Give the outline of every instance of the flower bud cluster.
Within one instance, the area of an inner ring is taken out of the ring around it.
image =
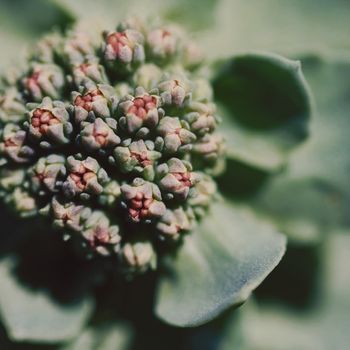
[[[65,240],[73,240],[83,247],[89,256],[107,256],[118,264],[121,270],[133,275],[154,267],[164,244],[178,240],[195,225],[206,212],[216,192],[213,176],[222,169],[224,154],[223,138],[216,132],[218,120],[209,83],[200,75],[202,57],[198,49],[178,27],[146,25],[136,21],[125,21],[114,31],[103,33],[98,40],[78,31],[69,32],[65,36],[51,35],[41,41],[28,59],[28,67],[0,91],[0,197],[21,217],[42,216],[44,221],[61,231]]]

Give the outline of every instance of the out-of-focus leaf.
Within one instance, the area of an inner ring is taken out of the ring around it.
[[[125,324],[117,323],[113,321],[103,326],[99,325],[94,327],[92,326],[83,331],[79,337],[69,345],[62,348],[62,350],[119,350],[130,349],[131,335],[132,337],[131,329]]]
[[[16,341],[55,342],[64,341],[72,338],[79,333],[91,314],[93,306],[92,300],[87,297],[68,304],[61,304],[51,298],[45,290],[32,290],[20,282],[13,273],[13,269],[15,265],[15,260],[7,258],[0,261],[0,311],[1,319],[7,331],[9,338]]]
[[[262,190],[257,199],[256,203],[258,210],[260,210],[275,222],[281,230],[286,233],[291,240],[307,243],[320,241],[322,234],[336,226],[342,221],[342,212],[344,209],[339,201],[340,192],[337,188],[323,181],[312,178],[305,178],[295,179],[286,174],[272,181]]]
[[[277,221],[280,228],[292,238],[299,240],[319,239],[319,233],[331,230],[335,227],[349,227],[350,191],[349,183],[350,169],[350,159],[349,155],[350,143],[349,133],[350,125],[350,63],[332,63],[313,58],[304,59],[305,73],[315,95],[318,111],[311,123],[311,138],[295,152],[291,157],[288,171],[269,183],[259,196],[257,202],[258,208]]]
[[[277,300],[285,305],[291,306],[295,309],[300,309],[305,310],[316,305],[318,301],[315,295],[320,289],[324,265],[324,255],[323,257],[325,242],[320,240],[308,241],[304,240],[298,241],[289,239],[286,253],[279,265],[276,268],[255,291],[255,295],[259,301],[265,301],[269,302]]]
[[[97,2],[93,0],[77,0],[73,1],[67,0],[51,0],[61,5],[75,17],[93,26],[98,26],[98,28],[110,29],[116,26],[118,22],[125,19],[129,16],[136,16],[142,18],[153,18],[158,17],[171,20],[181,24],[194,31],[207,30],[213,26],[215,22],[212,14],[219,1],[214,0],[191,1],[183,0],[142,0],[144,1],[134,0],[125,1],[119,0],[101,0]]]
[[[274,306],[264,306],[254,310],[250,309],[245,315],[244,326],[244,334],[248,343],[247,350],[312,350],[347,349],[350,342],[350,336],[349,332],[350,322],[349,314],[350,310],[349,294],[350,286],[350,276],[346,267],[349,261],[350,239],[349,235],[341,234],[336,234],[329,237],[329,244],[325,252],[324,259],[326,263],[326,271],[323,282],[323,293],[317,307],[307,313]]]
[[[290,172],[293,177],[313,177],[328,182],[342,191],[349,193],[348,179],[350,174],[350,160],[348,152],[350,145],[350,140],[348,131],[350,127],[350,63],[333,63],[312,58],[305,60],[306,74],[314,92],[318,109],[318,116],[312,121],[311,128],[311,132],[313,136],[300,150],[293,155],[290,167]]]
[[[0,72],[3,72],[7,65],[14,61],[18,61],[20,56],[24,54],[24,49],[37,40],[44,33],[53,29],[64,29],[72,23],[73,19],[71,15],[61,7],[51,1],[43,0],[33,0],[29,1],[23,0],[1,0],[0,5],[0,43],[1,47],[0,64]]]
[[[238,52],[244,52],[252,50],[267,50],[294,57],[298,57],[302,54],[315,53],[320,53],[335,57],[350,56],[350,42],[348,36],[350,29],[350,2],[345,0],[295,0],[291,1],[269,0],[220,0],[213,15],[216,25],[198,38],[202,45],[206,50],[211,58],[229,57]]]
[[[253,289],[258,286],[277,264],[283,255],[285,248],[285,237],[275,232],[274,228],[258,220],[251,211],[231,205],[223,201],[213,204],[211,213],[192,234],[185,237],[184,244],[179,251],[175,259],[171,261],[169,274],[162,277],[159,286],[156,302],[156,315],[166,322],[182,327],[199,325],[209,321],[231,306],[237,306],[243,303],[248,297]]]
[[[222,64],[213,81],[216,99],[221,105],[221,111],[223,119],[222,130],[226,137],[229,159],[237,160],[268,171],[275,170],[281,167],[286,161],[288,153],[297,145],[307,137],[308,131],[308,122],[311,112],[311,99],[308,88],[301,69],[300,62],[290,60],[277,55],[258,53],[237,55]]]

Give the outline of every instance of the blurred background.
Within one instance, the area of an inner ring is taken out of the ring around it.
[[[27,48],[50,30],[70,28],[78,19],[87,30],[96,26],[110,28],[127,14],[166,18],[184,25],[203,49],[211,65],[244,52],[267,51],[302,61],[302,68],[313,95],[315,108],[310,125],[310,137],[290,154],[287,165],[268,168],[249,161],[232,161],[227,173],[233,186],[225,187],[223,180],[221,188],[236,201],[243,201],[273,222],[289,238],[288,250],[281,263],[257,290],[254,297],[236,312],[193,332],[186,344],[187,348],[216,349],[275,350],[349,350],[350,338],[350,276],[348,265],[350,258],[350,85],[350,0],[145,0],[141,1],[101,0],[0,0],[0,71],[4,72],[13,64],[19,64]]]

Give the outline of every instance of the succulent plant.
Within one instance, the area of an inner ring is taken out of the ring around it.
[[[239,306],[278,263],[284,253],[285,239],[271,222],[260,217],[252,206],[237,200],[235,190],[240,189],[242,178],[236,164],[269,176],[285,164],[289,152],[307,136],[306,124],[310,111],[309,94],[298,63],[276,55],[264,54],[239,55],[211,67],[196,43],[180,27],[151,20],[143,21],[133,19],[121,22],[115,29],[96,33],[78,27],[44,37],[28,55],[23,68],[4,78],[0,92],[0,199],[16,217],[13,236],[29,241],[19,256],[35,254],[41,265],[50,260],[50,247],[55,250],[54,259],[65,266],[64,273],[73,274],[78,290],[86,290],[70,304],[55,305],[55,295],[38,292],[38,300],[45,305],[32,329],[29,325],[34,313],[28,310],[18,323],[17,314],[22,314],[23,305],[30,305],[34,291],[19,288],[21,302],[6,309],[9,293],[0,294],[0,315],[8,333],[13,340],[56,343],[73,339],[94,315],[87,331],[94,330],[100,319],[114,319],[115,315],[140,318],[151,313],[172,326],[191,327],[208,322],[230,307]],[[8,259],[0,267],[0,277],[9,291],[16,284],[8,277],[18,270],[18,261]],[[243,175],[245,189],[255,193],[254,180]],[[54,332],[46,321],[45,314],[58,325]],[[108,298],[101,300],[101,287],[108,291]],[[272,98],[274,103],[265,103],[264,97]],[[151,284],[152,296],[148,298],[148,289]],[[66,277],[58,276],[58,285]],[[54,270],[49,273],[55,280]]]
[[[349,280],[347,270],[349,243],[349,116],[350,66],[347,53],[350,3],[342,0],[325,1],[223,0],[145,0],[141,1],[81,0],[1,0],[0,5],[0,70],[6,75],[0,85],[0,349],[114,350],[147,349],[221,350],[346,349],[349,343]],[[63,102],[69,116],[62,110],[45,114],[33,113],[45,97]],[[127,12],[180,22],[183,28],[151,21],[125,20]],[[288,248],[282,261],[267,279],[255,289],[277,263],[283,251],[284,239],[276,232],[282,232],[288,239]],[[145,123],[136,114],[126,115],[127,109],[136,110],[141,98],[149,106],[139,113],[146,116]],[[308,121],[312,105],[303,74],[312,88],[317,108],[312,120]],[[130,203],[137,207],[144,204],[152,216],[145,218],[127,208]],[[152,215],[164,210],[151,183],[156,183],[167,208],[161,218]],[[162,139],[153,144],[147,142],[155,125]],[[170,122],[164,118],[176,116],[183,103],[192,107]],[[255,50],[273,51],[301,61],[296,61]],[[31,49],[29,55],[22,60],[21,50],[25,45]],[[246,305],[237,309],[253,290],[255,294]],[[172,130],[185,124],[189,126],[178,135]],[[120,136],[121,127],[134,135],[127,140],[124,132]],[[39,41],[39,36],[55,27],[54,31]],[[217,158],[223,144],[226,156]],[[185,200],[186,207],[170,206]],[[188,32],[196,42],[184,40]],[[73,143],[78,150],[71,154],[69,150]],[[183,82],[181,88],[173,83],[173,79]],[[103,28],[108,39],[103,47]],[[152,91],[161,82],[158,95]],[[31,119],[36,125],[29,132]],[[199,325],[214,319],[201,327],[185,328]],[[190,89],[192,99],[185,98]],[[187,85],[196,81],[196,88]]]
[[[215,198],[215,191],[208,191],[206,200],[198,199],[204,195],[194,188],[204,181],[216,181],[210,175],[216,163],[225,159],[224,141],[216,131],[219,119],[216,113],[209,84],[198,70],[186,69],[183,59],[189,40],[179,29],[153,25],[138,27],[125,22],[114,31],[105,33],[99,43],[89,39],[85,34],[78,31],[56,38],[57,45],[46,47],[46,55],[32,55],[28,63],[30,68],[19,75],[19,80],[7,88],[2,108],[1,153],[5,170],[9,167],[23,172],[23,181],[16,187],[3,187],[3,196],[16,198],[8,202],[16,213],[23,216],[44,215],[45,222],[61,228],[63,237],[79,239],[88,256],[111,255],[110,259],[121,271],[146,272],[148,268],[154,268],[157,252],[154,246],[158,240],[165,246],[171,241],[180,240],[201,219],[193,213],[206,210]],[[144,243],[135,242],[134,235],[141,229],[148,238]],[[147,249],[147,259],[132,257],[143,253],[143,249]],[[101,199],[107,195],[116,197],[108,201]],[[123,83],[126,94],[116,87]],[[110,192],[111,182],[119,190]],[[29,198],[32,202],[30,210],[26,209]],[[41,48],[50,40],[44,39]]]

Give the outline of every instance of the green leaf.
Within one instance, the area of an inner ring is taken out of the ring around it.
[[[320,179],[307,177],[296,179],[287,173],[280,176],[269,183],[260,193],[256,199],[254,204],[257,210],[267,216],[287,235],[289,239],[302,243],[319,242],[322,238],[323,234],[327,232],[344,221],[345,207],[342,207],[342,202],[337,199],[343,196],[335,186]]]
[[[343,234],[335,234],[329,237],[329,244],[325,247],[323,259],[325,270],[323,274],[323,288],[314,295],[316,307],[301,312],[294,309],[287,309],[275,304],[263,305],[256,309],[248,309],[243,322],[243,332],[246,336],[247,350],[314,350],[347,349],[350,342],[350,336],[349,332],[350,324],[349,312],[350,308],[349,294],[350,286],[350,276],[347,269],[343,267],[349,263],[350,236]]]
[[[280,229],[293,239],[300,241],[319,239],[320,233],[328,232],[338,227],[349,227],[350,223],[348,212],[350,201],[349,172],[350,166],[350,160],[348,152],[350,145],[349,131],[350,123],[349,113],[350,109],[350,63],[336,63],[310,57],[303,60],[305,73],[314,93],[318,108],[317,113],[311,123],[311,138],[296,151],[291,157],[288,171],[282,174],[268,184],[260,194],[256,201],[257,209],[274,219],[278,224]]]
[[[93,307],[93,303],[91,299],[87,297],[71,303],[60,303],[55,300],[43,289],[31,289],[20,282],[14,274],[15,260],[8,258],[0,261],[0,311],[1,319],[7,331],[9,338],[16,341],[57,342],[64,341],[70,339],[78,334],[87,321],[91,314]]]
[[[62,350],[114,350],[118,349],[119,350],[130,349],[131,338],[132,334],[131,330],[126,324],[118,323],[113,321],[104,325],[92,326],[83,331],[78,338],[69,345],[62,348]]]
[[[218,3],[216,0],[203,0],[199,2],[183,0],[144,0],[141,2],[138,0],[131,0],[127,1],[117,0],[112,1],[108,0],[101,0],[97,2],[93,0],[77,0],[73,1],[67,0],[51,0],[60,5],[70,12],[72,16],[86,22],[103,29],[110,29],[116,26],[119,22],[129,16],[137,16],[143,18],[151,18],[158,17],[176,22],[185,26],[192,31],[198,31],[207,30],[213,26],[214,22],[212,14]]]
[[[222,130],[226,136],[229,159],[236,160],[267,171],[273,171],[285,164],[289,152],[308,136],[308,122],[311,112],[311,100],[309,90],[303,75],[299,61],[294,61],[272,54],[252,53],[235,56],[222,64],[213,81],[216,100],[220,103],[223,120]]]
[[[251,50],[264,50],[294,57],[298,57],[303,54],[320,54],[339,58],[345,56],[350,57],[350,42],[348,36],[350,29],[350,2],[342,0],[295,0],[291,1],[269,0],[220,0],[212,16],[216,24],[213,29],[198,37],[199,41],[208,52],[210,58],[215,59],[230,56],[238,52],[245,52]]]
[[[350,94],[350,61],[338,62],[338,63],[325,60],[321,60],[311,57],[305,61],[306,74],[314,92],[316,101],[318,108],[318,114],[311,123],[311,131],[313,136],[291,159],[290,171],[293,177],[301,178],[304,177],[314,177],[330,183],[345,192],[349,192],[348,179],[348,170],[350,166],[350,159],[348,155],[348,151],[350,144],[350,140],[348,131],[350,126],[350,120],[349,116],[350,106],[349,92]]]
[[[9,64],[19,60],[18,56],[22,56],[24,49],[37,40],[44,33],[55,28],[63,29],[70,25],[73,21],[72,16],[61,7],[51,1],[43,0],[30,0],[32,1],[20,0],[15,1],[7,0],[0,1],[0,42],[1,46],[0,65],[1,73]]]
[[[164,321],[175,326],[190,327],[199,325],[209,321],[231,306],[237,306],[243,303],[251,293],[273,269],[279,262],[284,252],[286,242],[284,236],[276,233],[272,227],[258,220],[251,211],[223,202],[214,203],[211,212],[194,232],[184,238],[184,245],[179,251],[174,260],[170,261],[170,270],[168,275],[163,276],[158,287],[156,303],[156,314]]]

